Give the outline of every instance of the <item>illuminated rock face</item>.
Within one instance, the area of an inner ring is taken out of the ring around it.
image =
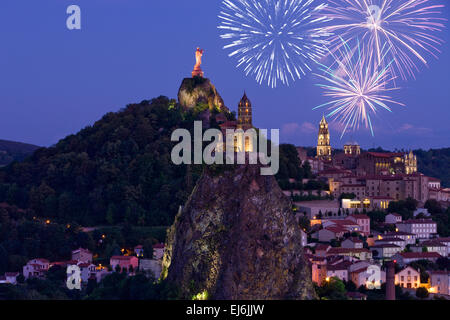
[[[210,109],[214,109],[215,108],[223,112],[229,112],[228,108],[226,107],[222,98],[214,86],[209,79],[204,78],[200,77],[195,77],[191,78],[185,78],[182,83],[179,90],[178,95],[178,100],[181,105],[186,108],[193,108],[199,104],[203,103],[208,104]]]
[[[169,231],[162,275],[179,287],[183,298],[189,299],[198,296],[214,299],[314,299],[315,295],[311,279],[311,274],[303,256],[300,231],[291,210],[292,205],[289,199],[283,194],[273,176],[260,176],[260,165],[241,165],[239,166],[219,166],[214,169],[208,169],[203,174],[185,206],[179,213],[174,224]]]

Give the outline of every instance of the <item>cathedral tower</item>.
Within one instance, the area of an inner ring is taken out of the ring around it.
[[[323,115],[322,121],[321,119],[318,137],[317,153],[317,157],[320,159],[330,161],[331,159],[331,155],[330,136],[328,127],[328,123]]]
[[[238,125],[244,130],[252,127],[252,105],[249,99],[247,97],[245,92],[238,106]]]

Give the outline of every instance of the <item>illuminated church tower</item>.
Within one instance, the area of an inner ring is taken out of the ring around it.
[[[330,136],[328,126],[328,124],[324,116],[323,117],[320,123],[319,133],[318,138],[317,153],[317,157],[320,159],[330,161],[331,159],[331,155]]]
[[[239,127],[245,130],[252,127],[252,105],[245,92],[238,106],[238,123]]]

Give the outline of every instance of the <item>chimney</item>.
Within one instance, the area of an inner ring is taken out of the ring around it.
[[[387,265],[386,282],[386,300],[396,300],[395,293],[395,261],[389,261],[385,264]]]

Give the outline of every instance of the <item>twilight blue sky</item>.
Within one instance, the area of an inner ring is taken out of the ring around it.
[[[321,111],[312,111],[313,107],[327,101],[316,86],[317,80],[311,75],[289,86],[273,89],[259,85],[251,78],[247,78],[222,49],[224,43],[219,37],[217,26],[220,0],[0,0],[0,138],[47,146],[97,120],[106,112],[119,110],[127,104],[163,95],[175,98],[182,78],[189,76],[194,64],[194,51],[197,46],[204,48],[203,70],[217,87],[227,106],[235,110],[245,88],[254,106],[254,124],[261,128],[281,128],[281,141],[306,146],[315,145],[318,123],[322,115]],[[340,147],[349,140],[356,140],[365,148],[377,146],[388,148],[413,148],[450,147],[450,32],[448,27],[440,36],[446,41],[438,60],[430,58],[429,67],[421,66],[422,71],[415,80],[399,83],[402,89],[394,94],[395,98],[404,103],[407,107],[392,106],[394,113],[381,112],[379,119],[375,121],[375,138],[363,129],[341,139],[337,131],[331,130],[333,146]],[[82,11],[82,31],[69,31],[66,27],[66,8],[71,4],[78,4]],[[445,17],[450,18],[450,10],[448,5],[445,9]],[[435,0],[441,3],[448,4],[448,0]]]

